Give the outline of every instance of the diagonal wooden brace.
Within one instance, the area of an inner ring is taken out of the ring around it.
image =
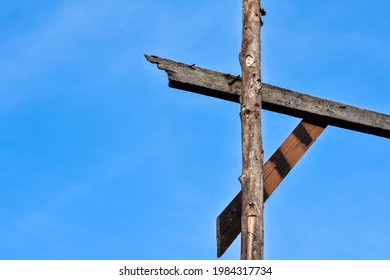
[[[283,143],[264,165],[264,185],[266,193],[264,197],[265,202],[269,196],[270,196],[296,164],[303,155],[316,140],[326,127],[326,125],[312,124],[304,120],[303,120],[287,138]],[[241,190],[236,197],[232,201],[218,217],[217,220],[217,256],[220,258],[241,232]]]

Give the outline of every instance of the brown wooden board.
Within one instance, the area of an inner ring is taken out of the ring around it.
[[[316,140],[325,129],[326,125],[315,125],[303,120],[287,138],[283,143],[264,165],[264,187],[265,191],[264,198],[264,203],[275,190],[304,154]],[[221,257],[241,232],[241,214],[242,196],[240,191],[236,196],[217,218],[217,256]]]
[[[262,105],[263,109],[285,114],[307,120],[315,124],[325,124],[366,133],[388,138],[390,138],[390,115],[379,113],[316,97],[263,83],[261,88],[263,98]],[[214,71],[154,56],[145,56],[151,62],[157,64],[158,68],[167,72],[169,81],[169,86],[175,88],[193,92],[239,103],[240,92],[241,88],[241,77]]]

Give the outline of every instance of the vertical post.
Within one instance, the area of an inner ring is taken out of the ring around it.
[[[239,179],[241,183],[242,191],[241,242],[241,259],[246,260],[255,260],[264,259],[264,230],[263,211],[264,207],[263,162],[264,155],[262,143],[261,124],[261,109],[262,99],[260,91],[262,85],[260,65],[261,58],[260,35],[262,10],[260,0],[243,0],[243,16],[242,47],[239,56],[240,63],[242,71],[242,85],[240,101],[241,105],[240,113],[242,134],[242,174]]]

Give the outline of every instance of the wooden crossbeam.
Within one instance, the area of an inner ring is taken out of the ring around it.
[[[292,169],[299,160],[325,129],[326,125],[315,125],[303,120],[264,165],[264,190],[265,188],[264,203]],[[234,241],[241,231],[241,207],[242,203],[241,190],[236,196],[217,218],[217,254],[218,258],[222,256],[228,248]]]
[[[390,138],[390,116],[388,115],[375,112],[316,97],[263,83],[261,88],[263,98],[262,107],[264,109],[285,114],[307,120],[315,124],[326,124],[338,127],[375,135],[387,138]],[[146,55],[147,60],[153,63],[157,64],[158,68],[167,72],[169,81],[169,86],[175,88],[193,92],[239,103],[240,92],[241,88],[241,77],[210,70],[154,56],[150,56]]]

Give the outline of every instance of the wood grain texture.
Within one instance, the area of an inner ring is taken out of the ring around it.
[[[318,125],[312,124],[306,121],[302,121],[286,139],[277,150],[264,165],[264,187],[265,191],[264,198],[264,203],[275,190],[300,159],[321,134],[327,125]],[[242,202],[241,191],[236,196],[222,212],[217,219],[217,256],[221,257],[241,232],[241,204]]]
[[[308,120],[312,123],[325,124],[370,134],[390,139],[390,116],[388,115],[316,97],[264,83],[261,88],[262,96],[262,108],[268,110]],[[214,71],[154,56],[145,56],[151,62],[157,64],[158,68],[167,72],[170,87],[180,89],[197,93],[239,103],[241,87],[241,78],[233,75]]]
[[[242,43],[239,57],[242,73],[242,77],[240,103],[241,135],[242,141],[242,173],[239,179],[241,183],[242,190],[241,229],[241,260],[260,260],[264,259],[264,193],[263,150],[261,126],[261,107],[262,101],[261,90],[261,72],[260,68],[261,54],[261,44],[260,35],[261,25],[260,0],[242,0],[243,12]]]

